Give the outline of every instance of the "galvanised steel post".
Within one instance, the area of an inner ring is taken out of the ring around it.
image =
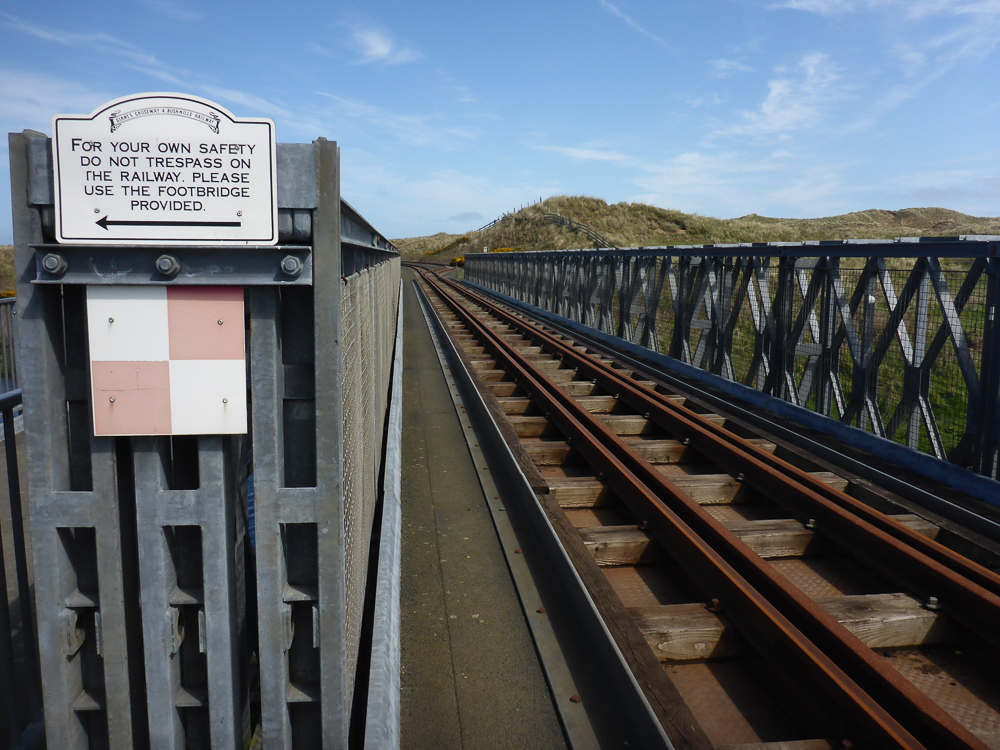
[[[770,372],[765,382],[764,392],[782,399],[787,399],[791,393],[790,383],[794,381],[794,342],[790,341],[792,325],[792,298],[795,288],[795,257],[781,256],[778,262],[778,278],[770,314],[773,324],[772,335],[768,355]]]
[[[984,325],[980,382],[980,408],[981,420],[977,432],[977,468],[980,473],[993,478],[1000,478],[1000,392],[1000,259],[997,255],[997,246],[994,242],[986,270],[987,288],[984,309]]]
[[[15,260],[20,331],[18,355],[25,413],[31,416],[25,436],[30,523],[34,563],[35,601],[47,746],[83,750],[94,740],[122,750],[145,746],[144,693],[141,675],[141,638],[126,612],[126,599],[134,606],[138,591],[126,591],[121,524],[136,524],[119,497],[119,474],[114,439],[91,437],[82,441],[73,436],[90,433],[86,398],[88,378],[78,335],[69,335],[66,326],[85,319],[81,295],[71,289],[64,295],[58,286],[35,285],[35,245],[44,244],[43,211],[53,202],[48,138],[37,132],[9,135]],[[135,559],[125,563],[134,571]]]
[[[832,270],[839,265],[839,259],[826,256],[819,259],[816,272],[822,275],[822,289],[820,297],[819,340],[820,353],[818,358],[816,370],[816,388],[815,411],[826,416],[833,416],[833,384],[839,369],[839,361],[835,355],[834,340],[836,330],[837,310],[835,299],[836,292],[832,277]]]

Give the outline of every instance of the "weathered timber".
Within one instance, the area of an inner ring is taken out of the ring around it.
[[[814,531],[805,527],[795,519],[766,519],[760,520],[728,522],[724,525],[745,544],[764,559],[773,559],[824,556],[832,553],[837,549],[833,543]],[[588,527],[579,529],[581,534],[601,566],[634,565],[652,561],[650,546],[653,542],[652,537],[634,525],[624,526]],[[932,539],[938,528],[917,516],[906,515],[893,517],[901,523]]]
[[[548,518],[616,644],[673,745],[691,750],[712,750],[713,745],[681,697],[677,688],[649,648],[642,633],[560,507],[550,496],[541,496],[539,500]]]
[[[633,525],[618,526],[589,527],[577,529],[580,537],[599,565],[605,567],[645,564],[662,561],[665,557],[662,547],[650,536]]]
[[[821,606],[867,645],[873,648],[908,648],[946,643],[954,637],[954,631],[945,615],[926,609],[912,597],[901,593],[827,597],[816,600]],[[725,616],[708,611],[703,604],[685,604],[630,608],[631,613],[654,653],[662,662],[723,658],[738,654],[739,644],[733,625]]]

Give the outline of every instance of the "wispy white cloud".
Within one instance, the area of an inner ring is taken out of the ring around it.
[[[0,20],[15,30],[50,43],[71,47],[95,50],[123,67],[143,73],[178,90],[196,91],[225,104],[230,103],[238,105],[248,114],[256,114],[293,121],[297,118],[291,110],[259,96],[232,88],[219,86],[205,81],[204,77],[182,68],[178,68],[163,62],[137,45],[98,31],[71,31],[29,23],[10,14],[0,13]],[[95,98],[79,111],[88,112],[107,99]],[[174,3],[166,2],[166,6],[174,7]],[[51,84],[46,90],[52,92]]]
[[[418,176],[399,168],[388,166],[383,159],[362,150],[352,152],[353,168],[344,170],[342,189],[355,205],[373,206],[364,215],[391,238],[413,236],[426,227],[427,234],[448,229],[452,231],[468,231],[524,202],[525,197],[560,194],[560,186],[552,182],[508,176],[495,179],[480,172],[472,173],[459,169],[447,169],[429,173],[421,171]]]
[[[646,165],[635,179],[634,183],[648,192],[635,198],[658,205],[688,211],[704,213],[707,206],[716,207],[729,216],[740,215],[756,211],[765,203],[763,194],[765,185],[770,186],[788,168],[789,156],[776,151],[766,155],[754,155],[739,151],[721,152],[704,152],[694,151],[680,154],[667,160]]]
[[[69,31],[33,24],[9,13],[0,13],[0,18],[8,26],[16,31],[50,42],[67,46],[95,45],[102,48],[109,47],[115,47],[126,50],[132,53],[139,53],[140,49],[133,44],[100,31],[92,32],[83,32]]]
[[[829,16],[863,12],[867,10],[883,9],[906,20],[914,21],[937,15],[961,15],[965,14],[986,15],[1000,15],[1000,3],[996,0],[785,0],[771,4],[767,7],[772,10],[789,9]]]
[[[395,113],[378,106],[321,91],[317,93],[335,104],[334,114],[352,121],[362,122],[367,129],[375,128],[388,134],[400,142],[415,146],[433,146],[449,151],[458,149],[464,144],[477,140],[480,136],[478,131],[454,125],[449,118],[441,114],[419,115]]]
[[[708,61],[713,75],[720,78],[724,78],[734,73],[745,72],[755,72],[754,68],[738,60],[719,58]]]
[[[305,45],[305,49],[311,53],[330,58],[335,58],[336,56],[331,50],[319,44],[311,42]]]
[[[711,94],[707,94],[697,97],[686,99],[685,102],[689,107],[698,108],[709,106],[716,106],[725,102],[727,98],[719,95],[718,93],[713,93]]]
[[[80,83],[35,72],[19,72],[0,69],[0,100],[5,104],[0,112],[0,120],[8,130],[37,129],[47,133],[50,129],[51,119],[56,113],[77,114],[90,113],[96,106],[112,98],[111,94],[90,88]]]
[[[357,25],[352,29],[350,45],[353,50],[360,55],[357,64],[369,64],[376,63],[386,65],[397,65],[415,62],[423,58],[423,54],[418,49],[401,45],[386,32],[378,28],[368,25]]]
[[[861,2],[857,0],[786,0],[785,2],[770,4],[769,9],[787,9],[804,11],[829,16],[844,13],[853,12],[861,6],[869,6],[878,4],[879,0],[865,0]]]
[[[631,17],[623,12],[615,5],[605,0],[598,0],[601,6],[611,13],[619,18],[636,31],[653,40],[661,46],[666,47],[666,42],[661,38],[641,25]]]
[[[199,88],[210,97],[228,103],[234,103],[246,111],[271,117],[294,119],[294,113],[285,107],[258,96],[234,89],[205,84],[201,84]]]
[[[165,63],[135,44],[100,31],[72,31],[30,23],[16,16],[0,12],[0,21],[15,31],[55,44],[80,49],[85,49],[97,56],[102,55],[126,67],[143,72],[173,85],[182,85],[182,79],[189,78],[192,74],[188,71]]]
[[[144,5],[158,13],[174,20],[192,22],[202,20],[202,15],[172,0],[138,0]]]
[[[973,66],[985,60],[1000,45],[1000,0],[970,3],[953,0],[930,1],[918,4],[927,10],[948,11],[958,23],[948,27],[940,23],[933,34],[899,43],[888,54],[899,63],[906,80],[895,82],[870,102],[868,111],[854,122],[847,125],[845,132],[855,133],[870,129],[884,116],[906,102],[918,97],[923,90],[948,75],[960,65]]]
[[[768,82],[768,95],[756,111],[742,112],[742,121],[718,131],[713,135],[736,136],[787,136],[791,132],[816,125],[821,119],[824,113],[842,94],[837,85],[840,77],[836,66],[826,53],[817,52],[804,55],[793,70],[778,69],[778,76]]]
[[[534,146],[538,150],[559,154],[576,161],[607,162],[615,162],[619,163],[630,162],[631,158],[624,153],[601,146],[564,147],[556,146]]]

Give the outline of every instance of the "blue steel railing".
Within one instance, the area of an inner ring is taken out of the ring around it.
[[[967,237],[763,243],[466,255],[465,279],[712,374],[994,479],[1000,476],[1000,288],[1000,237]]]

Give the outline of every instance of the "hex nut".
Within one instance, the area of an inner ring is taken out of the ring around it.
[[[62,275],[66,272],[68,265],[65,257],[58,253],[47,253],[42,260],[42,267],[48,273],[54,275]]]
[[[155,265],[157,270],[162,274],[168,276],[176,276],[180,269],[180,264],[173,255],[163,254],[157,258]]]
[[[297,257],[293,255],[287,255],[281,262],[280,266],[282,271],[286,274],[295,277],[301,274],[303,267],[302,261]]]

